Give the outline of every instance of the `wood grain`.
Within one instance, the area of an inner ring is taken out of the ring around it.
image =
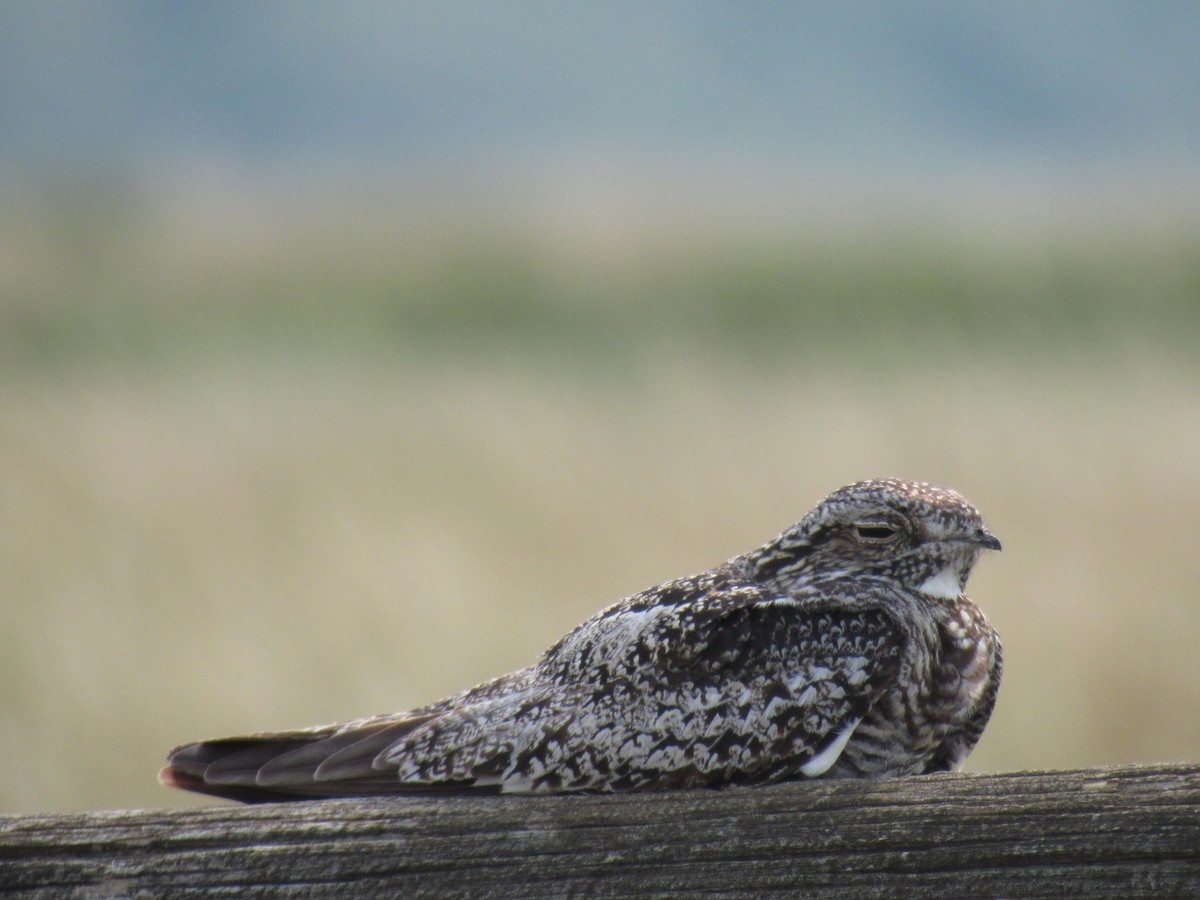
[[[730,894],[831,897],[876,896],[1200,896],[1200,766],[1175,765],[992,775],[945,775],[876,782],[813,782],[731,790],[612,795],[457,797],[315,802],[160,811],[108,811],[73,815],[0,817],[0,887],[14,896],[144,897],[221,893],[254,896],[484,896],[527,897]]]

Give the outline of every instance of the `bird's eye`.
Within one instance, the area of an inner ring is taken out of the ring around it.
[[[885,542],[895,537],[898,532],[896,528],[883,524],[871,524],[861,523],[854,526],[857,537],[862,541],[877,543]]]

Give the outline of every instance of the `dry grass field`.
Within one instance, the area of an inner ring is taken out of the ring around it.
[[[970,588],[1005,638],[1006,668],[997,714],[967,767],[975,771],[1200,759],[1200,351],[1200,222],[1060,222],[1031,236],[991,227],[782,228],[634,226],[571,230],[545,218],[428,221],[382,210],[241,208],[235,200],[142,205],[102,193],[9,203],[0,226],[0,605],[0,813],[204,803],[159,787],[154,778],[167,749],[186,740],[323,722],[417,705],[530,661],[568,628],[626,593],[706,567],[767,540],[841,483],[888,474],[951,485],[978,504],[1006,549],[981,561]]]

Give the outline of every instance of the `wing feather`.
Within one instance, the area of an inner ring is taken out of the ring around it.
[[[552,648],[537,665],[407,714],[363,720],[344,726],[187,745],[172,752],[164,782],[242,801],[451,790],[605,790],[711,786],[824,775],[833,769],[860,721],[897,674],[902,640],[893,622],[868,599],[852,604],[818,591],[782,597],[726,568],[631,598],[590,619]]]

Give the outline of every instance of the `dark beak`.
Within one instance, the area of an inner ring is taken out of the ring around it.
[[[981,530],[975,540],[983,547],[992,550],[999,551],[1003,548],[998,538],[986,531]]]

